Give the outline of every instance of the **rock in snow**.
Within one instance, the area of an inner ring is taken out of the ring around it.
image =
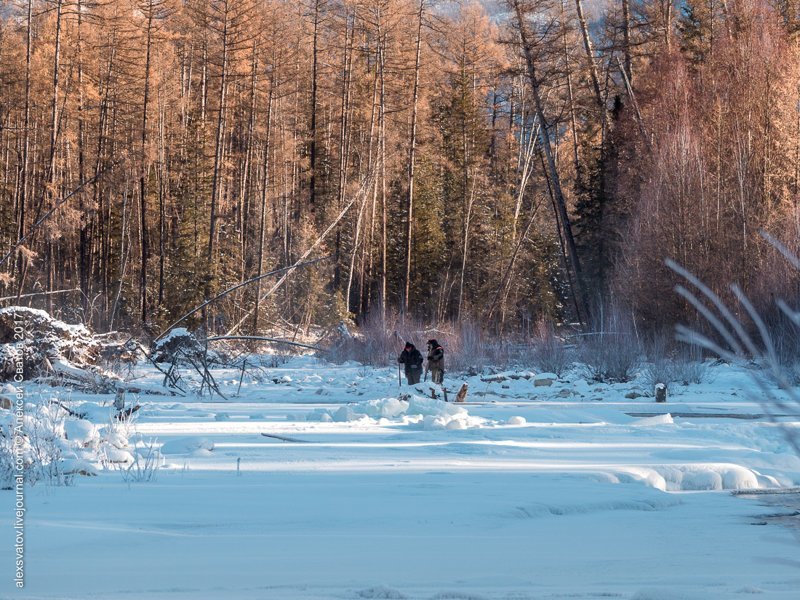
[[[558,379],[557,375],[553,373],[539,373],[534,378],[534,386],[538,387],[551,386],[554,381]]]

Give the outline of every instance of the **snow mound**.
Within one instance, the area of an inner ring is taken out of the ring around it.
[[[640,418],[632,422],[631,425],[641,427],[674,424],[674,420],[670,413],[665,413],[667,414],[656,415],[649,417]]]
[[[470,416],[465,408],[439,400],[412,395],[408,400],[393,398],[376,399],[342,406],[334,411],[326,409],[317,409],[305,416],[307,421],[326,422],[369,422],[385,419],[406,424],[412,424],[424,430],[462,429],[478,426],[486,422],[485,419]]]
[[[60,467],[64,475],[69,476],[76,475],[91,476],[95,476],[98,474],[97,470],[93,464],[86,460],[75,458],[66,458],[61,461]]]
[[[66,420],[64,424],[65,438],[85,447],[90,445],[99,438],[97,429],[94,424],[86,420],[72,419],[71,418]]]
[[[160,450],[162,454],[167,455],[190,454],[196,454],[203,455],[214,450],[214,443],[208,439],[197,437],[186,437],[184,438],[179,438],[166,442],[162,445]]]
[[[528,422],[527,421],[524,417],[520,416],[513,416],[508,418],[507,423],[509,425],[524,425]]]
[[[650,590],[642,590],[637,592],[630,600],[699,600],[702,598],[707,598],[707,596],[694,595],[672,589],[654,589]]]
[[[700,463],[694,464],[656,465],[649,467],[629,467],[625,473],[620,474],[620,481],[637,481],[663,491],[709,491],[755,489],[773,487],[775,483],[774,479],[760,474],[743,466],[727,463]]]
[[[567,516],[619,511],[640,511],[649,512],[665,510],[681,504],[681,500],[671,495],[664,494],[643,499],[613,500],[594,502],[562,503],[556,504],[538,503],[533,505],[519,506],[514,509],[513,516],[522,519],[547,517],[552,516]]]
[[[376,586],[364,589],[357,592],[356,597],[366,599],[404,600],[408,597],[397,590],[382,586]]]
[[[539,373],[534,376],[534,381],[547,380],[558,380],[558,375],[554,373],[550,372],[542,372],[544,373]]]

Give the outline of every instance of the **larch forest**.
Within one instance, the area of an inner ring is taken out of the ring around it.
[[[774,297],[798,298],[799,278],[760,233],[766,232],[796,252],[800,241],[800,50],[800,2],[793,0],[508,0],[495,2],[415,0],[2,0],[0,17],[0,293],[5,303],[29,304],[103,331],[123,329],[150,337],[204,300],[254,278],[193,317],[193,325],[218,333],[256,334],[279,322],[325,326],[407,315],[432,323],[473,321],[493,335],[519,335],[540,321],[594,326],[605,307],[617,306],[646,330],[693,319],[691,307],[673,289],[679,279],[664,263],[670,257],[725,297],[731,281],[739,284],[759,310],[768,310]]]

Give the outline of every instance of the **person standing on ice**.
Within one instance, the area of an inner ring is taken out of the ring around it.
[[[419,350],[410,342],[406,342],[404,349],[398,357],[398,363],[404,364],[405,374],[409,385],[419,383],[422,371],[423,357]]]
[[[427,349],[428,353],[427,358],[428,362],[427,367],[431,374],[432,382],[438,384],[443,384],[444,368],[444,353],[443,349],[436,339],[430,339],[427,344]]]

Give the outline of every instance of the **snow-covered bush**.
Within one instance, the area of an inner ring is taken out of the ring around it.
[[[13,412],[4,410],[0,416],[0,438],[2,442],[0,474],[3,478],[1,487],[8,488],[13,475],[17,474],[15,460],[20,452],[25,481],[30,484],[42,482],[52,485],[68,485],[76,473],[77,461],[72,460],[69,446],[66,442],[64,424],[66,413],[54,404],[26,404],[21,435],[14,431],[15,422]]]
[[[108,424],[100,427],[90,420],[78,417],[79,411],[70,409],[58,401],[43,398],[38,401],[25,403],[21,434],[14,431],[15,415],[12,411],[0,410],[0,488],[8,488],[16,471],[16,451],[21,455],[25,483],[32,485],[39,483],[56,486],[67,485],[73,482],[76,476],[94,476],[98,468],[127,466],[135,462],[136,458],[130,451],[128,439],[130,432],[131,423],[118,421],[114,416],[116,412],[112,407],[96,407],[92,413],[93,419],[107,411]],[[147,472],[150,458],[145,453],[135,470]]]

